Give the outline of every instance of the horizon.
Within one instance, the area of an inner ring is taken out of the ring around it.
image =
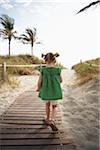
[[[68,0],[63,0],[62,2],[58,0],[51,1],[51,0],[42,1],[38,1],[30,0],[31,1],[23,0],[6,0],[0,2],[0,14],[3,14],[3,12],[11,17],[15,19],[15,30],[18,31],[18,34],[22,34],[25,30],[25,28],[30,27],[35,27],[37,30],[37,35],[38,39],[44,44],[38,45],[34,45],[33,50],[33,55],[37,56],[37,57],[41,58],[41,53],[53,52],[53,53],[57,52],[61,55],[59,56],[61,57],[57,58],[58,62],[62,64],[68,68],[75,64],[80,62],[80,60],[84,61],[97,58],[99,57],[99,51],[100,43],[99,45],[100,33],[100,25],[99,12],[100,14],[99,6],[95,8],[91,8],[86,11],[81,13],[77,15],[76,14],[81,8],[87,5],[92,1],[90,0],[86,0],[88,1],[81,2],[81,0],[70,1]],[[20,42],[14,41],[12,39],[11,46],[11,55],[30,54],[31,50],[29,45],[24,45]],[[1,40],[0,38],[0,55],[7,55],[8,53],[8,45],[7,40]]]

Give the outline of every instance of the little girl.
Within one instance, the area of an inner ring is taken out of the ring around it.
[[[56,57],[60,56],[59,55],[57,52],[56,54],[50,53],[45,54],[47,55],[42,54],[43,59],[44,57],[45,62],[47,65],[46,67],[42,67],[40,70],[40,74],[38,82],[38,86],[37,91],[39,91],[39,96],[45,103],[46,101],[46,117],[45,121],[48,125],[52,123],[54,123],[55,113],[55,109],[57,106],[57,104],[58,100],[62,99],[62,90],[60,84],[62,81],[61,72],[61,68],[55,66],[56,61]],[[51,114],[51,121],[50,118],[50,112]],[[52,112],[51,110],[52,107]]]

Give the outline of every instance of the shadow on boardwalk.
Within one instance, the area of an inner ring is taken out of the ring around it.
[[[57,125],[59,129],[59,132],[53,132],[50,127],[45,125],[43,121],[45,113],[44,107],[45,109],[44,103],[38,99],[35,93],[34,94],[32,90],[25,92],[19,96],[16,100],[1,117],[0,124],[0,129],[1,134],[0,141],[1,149],[4,150],[29,150],[74,150],[76,149],[72,139],[67,139],[69,138],[65,136],[61,125],[62,123],[61,119],[60,112],[61,111],[57,110],[56,119],[57,117]]]

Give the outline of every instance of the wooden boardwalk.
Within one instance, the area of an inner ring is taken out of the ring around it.
[[[35,93],[31,90],[26,92],[25,92],[19,96],[16,100],[9,108],[0,118],[0,149],[3,150],[74,150],[76,149],[74,144],[72,140],[65,136],[65,135],[62,128],[61,121],[60,111],[58,109],[57,112],[56,116],[57,118],[57,126],[59,127],[60,131],[61,132],[56,132],[54,133],[49,126],[46,126],[43,121],[45,113],[45,107],[43,102],[38,99]]]

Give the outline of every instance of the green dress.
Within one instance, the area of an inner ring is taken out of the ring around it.
[[[40,72],[42,76],[42,83],[41,87],[39,91],[39,97],[43,100],[55,100],[62,99],[62,90],[60,84],[60,80],[61,68],[55,67],[42,67],[40,70]]]

